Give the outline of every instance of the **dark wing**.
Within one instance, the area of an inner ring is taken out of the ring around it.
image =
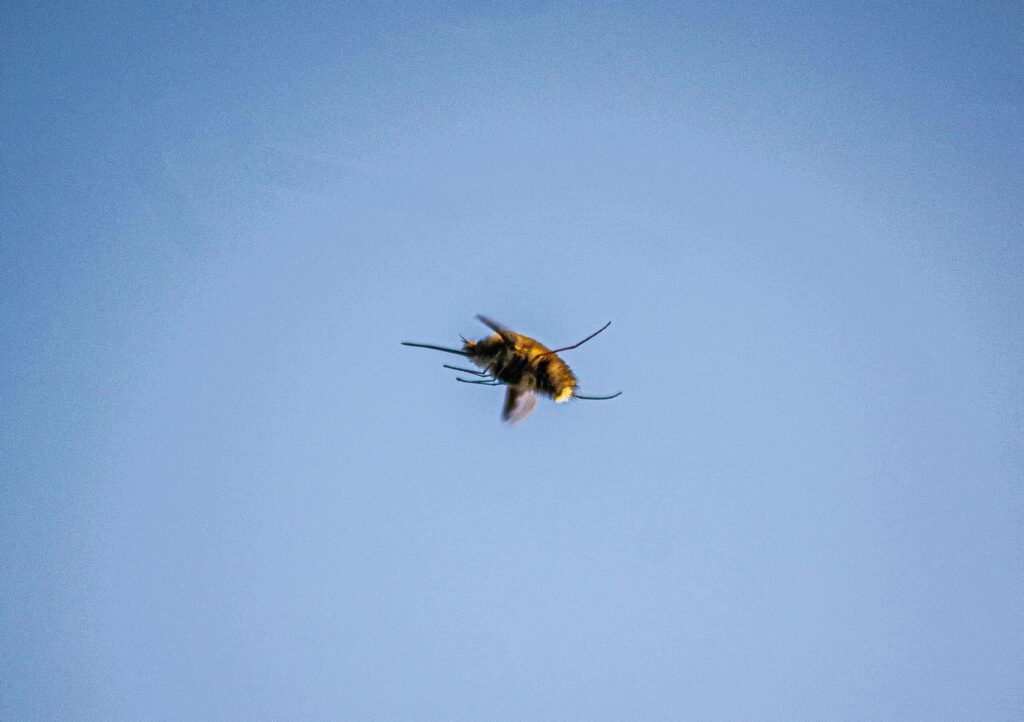
[[[505,343],[513,347],[515,346],[515,340],[512,331],[506,327],[482,315],[477,314],[476,318],[495,332],[505,341]]]
[[[533,410],[536,404],[537,397],[533,390],[520,390],[510,386],[507,390],[503,412],[503,420],[513,424],[521,423]]]

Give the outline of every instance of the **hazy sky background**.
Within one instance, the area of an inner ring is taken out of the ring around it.
[[[0,294],[0,717],[6,720],[425,719],[1020,720],[1024,715],[1024,18],[1020,3],[527,4],[153,3],[6,3],[0,9],[2,100]],[[500,423],[501,390],[455,384],[441,354],[399,346],[402,339],[449,344],[487,334],[473,314],[485,313],[552,346],[575,342],[610,320],[607,332],[566,356],[588,393],[625,391],[616,401],[541,405],[519,428]]]

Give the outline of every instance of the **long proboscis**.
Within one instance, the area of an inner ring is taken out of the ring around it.
[[[411,342],[401,342],[401,344],[406,346],[424,348],[446,352],[466,357],[470,354],[464,351],[436,345]]]

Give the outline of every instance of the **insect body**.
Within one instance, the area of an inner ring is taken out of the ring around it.
[[[445,368],[470,374],[475,378],[470,379],[458,377],[457,382],[493,386],[505,385],[507,389],[503,418],[515,424],[526,418],[534,408],[537,394],[551,398],[558,404],[573,398],[596,400],[616,398],[621,392],[607,396],[585,396],[576,393],[577,381],[569,366],[558,356],[559,352],[576,348],[606,329],[611,322],[575,345],[552,350],[530,337],[514,332],[483,316],[478,319],[495,332],[480,341],[463,340],[462,350],[404,341],[403,345],[433,349],[464,356],[481,369],[480,371],[444,364]]]

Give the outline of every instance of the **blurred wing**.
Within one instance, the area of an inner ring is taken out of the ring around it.
[[[518,390],[510,386],[507,390],[503,413],[503,419],[512,424],[516,424],[522,422],[533,410],[536,404],[537,397],[534,391],[530,390]]]
[[[511,346],[515,347],[515,340],[510,329],[482,315],[477,314],[477,319],[490,328],[502,338],[505,342]]]

